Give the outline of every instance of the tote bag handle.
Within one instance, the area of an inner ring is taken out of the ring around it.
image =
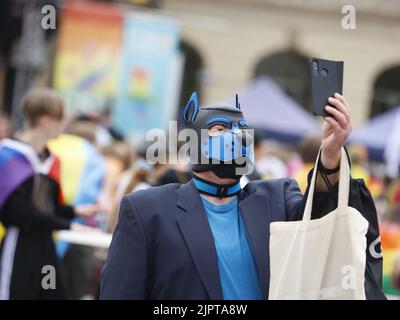
[[[350,176],[350,168],[345,149],[342,146],[340,163],[339,186],[338,205],[339,213],[344,211],[348,205],[349,196]],[[318,162],[321,155],[321,150],[320,148],[315,164],[312,177],[309,191],[303,216],[303,221],[311,220],[311,215],[313,198],[315,190],[316,178],[317,174]]]

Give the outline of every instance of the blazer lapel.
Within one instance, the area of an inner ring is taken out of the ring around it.
[[[249,237],[252,245],[258,271],[263,298],[267,299],[268,295],[269,285],[269,225],[271,220],[270,217],[270,206],[269,201],[266,201],[265,197],[261,197],[256,194],[250,195],[239,201],[239,208],[246,226]]]
[[[181,186],[181,193],[177,205],[185,211],[177,220],[177,222],[182,233],[197,270],[211,300],[219,300],[223,299],[218,268],[218,264],[216,251],[211,229],[208,222],[205,211],[198,192],[193,183],[189,182]]]

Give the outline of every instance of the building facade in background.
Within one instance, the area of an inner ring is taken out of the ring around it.
[[[335,60],[344,60],[344,93],[352,108],[353,121],[356,127],[370,117],[400,104],[400,2],[387,0],[338,1],[248,0],[244,1],[232,0],[209,1],[163,0],[161,8],[180,17],[182,25],[182,37],[186,46],[190,46],[201,63],[194,70],[198,79],[197,85],[201,88],[203,104],[221,100],[246,87],[250,80],[260,74],[269,74],[289,94],[302,105],[309,109],[308,58],[312,56]],[[356,11],[356,28],[347,30],[342,27],[342,19],[347,15],[341,13],[344,5],[352,5]]]
[[[185,56],[183,78],[177,118],[193,90],[198,91],[201,103],[206,104],[224,99],[246,88],[250,81],[260,75],[268,75],[276,82],[295,100],[306,109],[310,109],[310,87],[308,69],[308,58],[315,57],[344,61],[344,93],[351,104],[355,127],[361,124],[368,118],[400,104],[400,2],[392,0],[309,0],[305,1],[285,0],[121,0],[94,1],[119,4],[125,8],[159,12],[177,18],[181,29],[180,49]],[[60,8],[67,0],[14,0],[1,0],[2,16],[0,66],[0,108],[10,111],[15,103],[14,85],[18,75],[11,63],[13,48],[23,30],[21,20],[23,4],[29,2],[52,3]],[[57,30],[47,33],[46,64],[30,83],[34,85],[48,85],[52,83],[52,78]],[[346,8],[350,5],[355,9],[355,29],[343,28],[343,21],[349,13]]]

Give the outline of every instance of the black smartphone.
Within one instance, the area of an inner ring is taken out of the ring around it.
[[[325,106],[328,105],[328,98],[333,96],[336,92],[342,95],[343,85],[343,61],[335,61],[316,58],[311,58],[310,61],[311,83],[312,89],[312,103],[314,115],[321,116],[330,116],[325,110]]]

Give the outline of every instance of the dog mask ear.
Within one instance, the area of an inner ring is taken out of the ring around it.
[[[238,94],[236,94],[236,108],[240,110],[241,109],[240,106]]]
[[[187,104],[184,109],[183,114],[183,119],[186,126],[194,122],[199,111],[199,106],[197,94],[196,92],[193,92]]]

